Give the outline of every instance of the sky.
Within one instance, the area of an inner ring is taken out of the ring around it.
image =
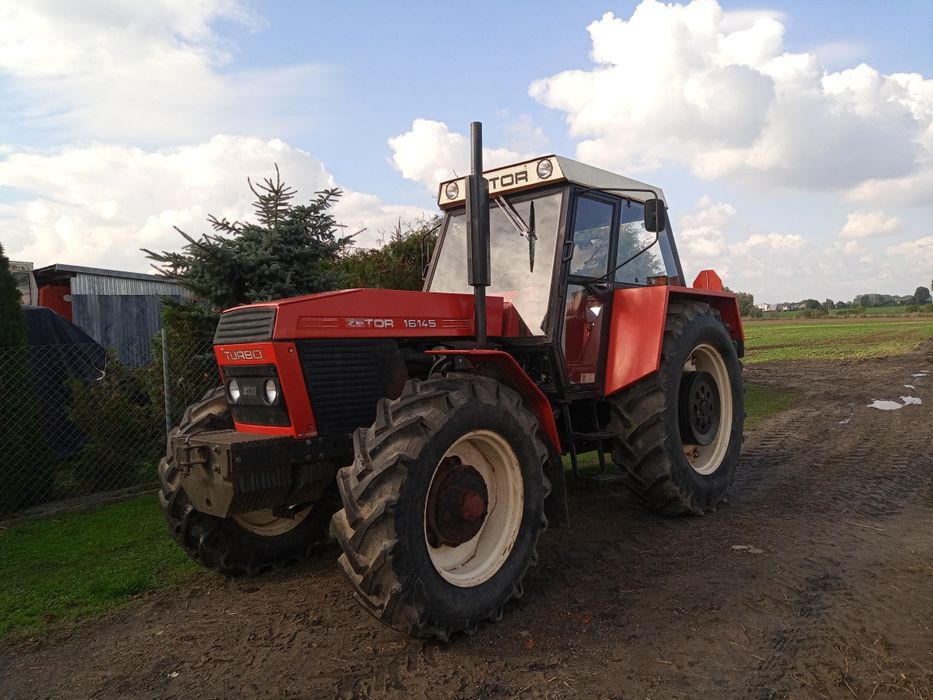
[[[664,188],[685,272],[690,279],[701,269],[715,268],[731,288],[752,292],[758,302],[850,298],[859,293],[909,294],[933,280],[933,0],[744,3],[725,0],[543,3],[526,1],[457,3],[307,2],[228,0],[29,0],[0,0],[0,240],[11,259],[146,271],[150,266],[140,248],[175,250],[184,243],[174,226],[195,235],[207,231],[207,214],[243,220],[251,215],[247,178],[262,179],[278,168],[304,199],[326,186],[345,192],[334,213],[361,246],[376,246],[392,228],[434,213],[438,181],[468,171],[468,124],[483,121],[487,167],[554,152]]]

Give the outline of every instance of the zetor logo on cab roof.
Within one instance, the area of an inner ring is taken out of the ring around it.
[[[263,354],[262,350],[257,348],[258,349],[224,350],[223,352],[224,358],[231,361],[254,360],[263,359]]]

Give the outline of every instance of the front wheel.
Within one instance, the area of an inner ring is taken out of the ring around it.
[[[446,638],[459,631],[472,632],[482,619],[498,620],[507,601],[522,596],[522,577],[536,561],[535,544],[546,523],[542,508],[549,486],[543,471],[548,455],[535,418],[513,390],[493,380],[473,375],[408,382],[399,399],[380,401],[374,426],[355,431],[355,463],[337,473],[344,508],[334,516],[335,532],[343,550],[340,562],[364,608],[389,626],[416,636]]]
[[[230,518],[220,518],[196,510],[185,493],[181,483],[181,475],[174,462],[174,456],[170,450],[159,466],[160,488],[159,496],[161,508],[171,535],[190,557],[201,565],[229,576],[256,575],[278,567],[285,567],[310,557],[317,551],[319,543],[327,539],[330,519],[339,502],[334,489],[330,488],[316,501],[288,517],[277,516],[269,509],[235,515]],[[194,436],[202,432],[233,428],[233,423],[228,411],[223,388],[217,388],[187,409],[180,425],[175,428],[172,435]]]
[[[713,510],[722,502],[734,480],[740,458],[744,421],[744,394],[740,362],[728,331],[717,313],[705,303],[672,301],[668,309],[659,371],[610,398],[611,416],[610,428],[617,434],[613,450],[613,460],[629,473],[629,486],[648,507],[664,514],[703,513]]]

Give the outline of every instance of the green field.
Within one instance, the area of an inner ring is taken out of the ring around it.
[[[880,357],[908,352],[915,349],[927,339],[933,338],[933,317],[913,317],[909,318],[873,318],[790,320],[771,321],[745,320],[746,344],[746,363],[750,364],[778,360],[822,359],[826,360]]]
[[[145,592],[179,583],[197,574],[199,569],[168,536],[155,494],[76,513],[71,513],[0,530],[0,632],[0,637],[15,631],[24,632],[38,630],[52,623],[73,620],[98,614],[127,603]]]

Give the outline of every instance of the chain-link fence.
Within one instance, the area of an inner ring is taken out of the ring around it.
[[[121,364],[114,353],[94,344],[36,346],[0,348],[0,520],[48,504],[113,492],[150,488],[157,483],[157,466],[166,446],[166,425],[177,424],[186,407],[220,382],[210,340],[157,336],[153,341],[152,364],[132,369]]]

